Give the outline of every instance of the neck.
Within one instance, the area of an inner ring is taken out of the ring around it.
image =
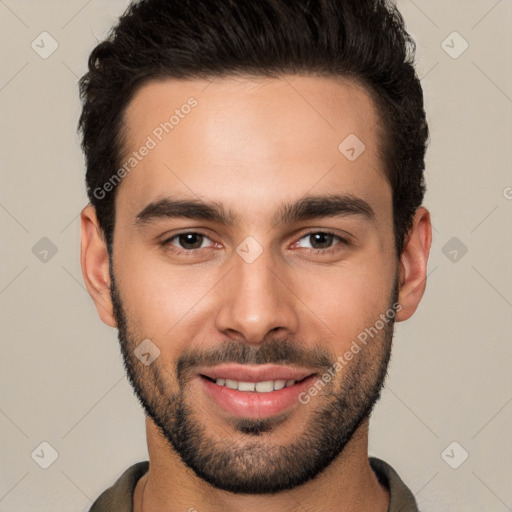
[[[146,426],[150,465],[148,473],[140,479],[136,487],[134,497],[134,512],[155,512],[161,510],[173,511],[184,510],[191,512],[263,512],[275,510],[286,512],[311,512],[320,508],[339,512],[358,511],[387,512],[389,504],[389,492],[381,486],[369,464],[367,452],[368,436],[368,419],[363,422],[343,451],[333,463],[314,479],[292,490],[270,495],[243,495],[230,493],[213,487],[201,479],[181,461],[180,457],[173,451],[151,419],[146,418]]]

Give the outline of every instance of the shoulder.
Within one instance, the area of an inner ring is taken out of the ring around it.
[[[369,462],[371,467],[381,484],[388,488],[390,495],[390,499],[389,512],[393,512],[399,510],[402,512],[419,512],[415,498],[411,490],[407,487],[398,474],[389,464],[382,460],[375,457],[369,457]]]
[[[114,484],[103,492],[92,505],[89,512],[109,512],[113,510],[117,512],[133,512],[133,495],[135,487],[138,481],[149,470],[149,461],[144,461],[135,464],[128,468],[118,479]]]

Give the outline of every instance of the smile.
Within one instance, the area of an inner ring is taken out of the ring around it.
[[[244,392],[250,392],[267,393],[280,390],[295,385],[297,381],[293,379],[286,380],[280,379],[255,382],[247,382],[234,380],[232,379],[219,378],[214,381],[217,385]]]
[[[273,365],[252,365],[224,364],[213,367],[203,368],[196,375],[206,399],[221,411],[235,417],[252,418],[266,418],[281,414],[301,405],[298,398],[301,392],[307,389],[318,374],[312,370]]]

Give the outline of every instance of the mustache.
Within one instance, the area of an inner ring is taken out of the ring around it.
[[[185,379],[187,375],[191,373],[193,369],[202,366],[212,366],[224,363],[253,364],[280,364],[315,368],[327,371],[335,362],[336,356],[321,345],[317,345],[311,348],[306,348],[300,341],[288,339],[270,339],[263,342],[257,347],[250,345],[243,341],[230,340],[210,349],[187,349],[178,359],[176,365],[176,371],[178,379]]]

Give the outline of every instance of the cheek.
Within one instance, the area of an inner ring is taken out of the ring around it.
[[[164,258],[156,258],[153,254],[134,251],[129,256],[120,259],[116,264],[116,276],[130,324],[140,336],[162,341],[173,339],[173,346],[180,344],[181,332],[186,324],[188,337],[194,336],[191,326],[195,317],[204,309],[209,292],[218,280],[217,273],[211,270],[192,269],[186,266],[173,266],[165,262]]]
[[[303,313],[309,324],[313,322],[320,327],[325,335],[333,340],[333,348],[335,352],[341,352],[366,328],[375,324],[380,315],[386,312],[389,306],[389,299],[391,292],[392,273],[383,268],[370,263],[366,265],[360,262],[356,265],[351,265],[344,268],[329,269],[324,268],[304,273],[294,289],[305,305]]]

